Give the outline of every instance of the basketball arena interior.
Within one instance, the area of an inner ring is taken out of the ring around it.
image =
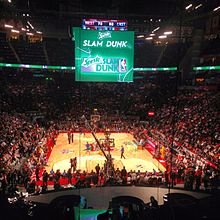
[[[220,192],[219,190],[220,133],[220,0],[124,0],[94,1],[78,0],[55,0],[51,1],[35,0],[0,0],[0,193],[1,219],[29,220],[33,219],[102,220],[150,220],[175,219],[212,220],[219,219]]]

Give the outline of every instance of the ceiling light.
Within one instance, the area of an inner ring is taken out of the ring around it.
[[[144,39],[148,40],[152,40],[154,38],[152,37],[148,37]]]
[[[12,28],[11,32],[16,33],[20,33],[20,31],[13,29]]]
[[[186,9],[187,10],[192,7],[192,4],[190,4],[184,8]]]
[[[27,22],[32,29],[34,29],[33,25],[28,21]]]
[[[217,7],[212,11],[216,11],[220,9],[220,6]]]
[[[160,29],[160,27],[155,28],[152,32],[153,33],[156,31]]]
[[[143,38],[145,36],[143,35],[138,35],[137,38]]]
[[[195,7],[196,10],[201,7],[202,7],[202,4],[200,4]]]
[[[157,38],[163,39],[168,37],[166,35],[162,35]]]
[[[172,31],[167,31],[163,33],[165,34],[163,35],[168,35],[172,34]]]
[[[13,28],[13,26],[11,25],[5,24],[4,27],[9,28]]]

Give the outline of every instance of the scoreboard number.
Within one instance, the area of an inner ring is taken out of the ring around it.
[[[127,30],[128,22],[125,20],[111,20],[105,19],[107,20],[101,19],[83,19],[82,24],[82,29],[86,29],[101,30],[119,30],[123,31]]]

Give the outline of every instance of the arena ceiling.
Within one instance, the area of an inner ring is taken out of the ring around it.
[[[213,6],[219,5],[219,0],[135,0],[110,0],[106,1],[102,0],[54,0],[50,1],[40,0],[9,0],[18,7],[23,8],[34,7],[38,7],[42,9],[53,10],[59,10],[60,5],[66,5],[71,7],[74,6],[80,10],[92,11],[96,11],[105,10],[113,8],[119,9],[122,12],[151,13],[158,13],[158,11],[166,11],[167,13],[172,12],[173,9],[178,8],[182,5],[185,6],[189,4],[202,4],[205,6]],[[8,0],[0,0],[3,1],[10,1]]]
[[[68,19],[77,19],[85,17],[92,17],[101,18],[105,17],[112,18],[124,18],[128,19],[131,18],[138,21],[145,20],[161,21],[166,22],[174,21],[179,21],[181,16],[185,16],[189,20],[193,18],[199,18],[214,10],[214,8],[220,6],[219,0],[106,0],[54,0],[50,1],[40,0],[0,0],[0,18],[18,17],[23,15],[24,13],[29,14],[33,18],[43,19],[48,17],[52,17],[55,19],[59,19],[62,17],[64,21]],[[194,5],[190,10],[185,10],[185,7],[190,4]],[[200,5],[201,3],[202,7],[198,10],[195,10],[196,5]]]
[[[109,10],[116,10],[122,13],[139,13],[148,14],[161,13],[165,14],[169,13],[173,13],[177,6],[178,8],[178,3],[183,0],[136,0],[138,1],[130,0],[110,0],[106,1],[102,0],[94,0],[90,1],[86,0],[55,0],[51,1],[39,0],[14,0],[17,7],[22,8],[28,9],[29,8],[34,9],[57,10],[61,8],[77,9],[76,11],[97,12],[106,12]]]
[[[21,11],[27,11],[33,13],[37,12],[39,14],[40,10],[51,12],[55,12],[80,13],[103,13],[108,14],[114,13],[119,16],[129,14],[127,15],[150,16],[156,16],[167,17],[174,16],[178,15],[181,11],[184,11],[185,7],[190,4],[193,4],[194,8],[197,5],[202,4],[202,11],[205,12],[212,11],[216,7],[220,5],[219,0],[106,0],[54,0],[50,1],[40,0],[0,0],[0,7],[3,8],[2,3],[7,7],[1,10],[5,12],[9,10],[13,9]]]

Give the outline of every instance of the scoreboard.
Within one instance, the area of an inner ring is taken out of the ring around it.
[[[97,19],[83,19],[82,22],[82,29],[97,30],[106,30],[113,31],[111,30],[118,31],[116,30],[125,31],[128,29],[128,22],[125,20],[115,20]]]

